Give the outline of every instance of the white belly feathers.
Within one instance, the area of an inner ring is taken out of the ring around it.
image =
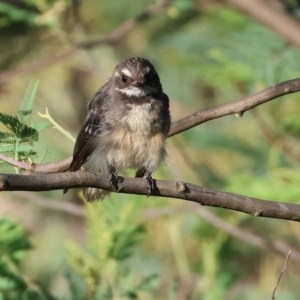
[[[153,132],[153,124],[151,123],[153,119],[150,102],[142,105],[132,105],[130,110],[121,120],[124,125],[123,127],[118,126],[108,133],[103,135],[99,136],[98,143],[96,150],[94,151],[86,164],[87,169],[97,171],[104,171],[107,163],[118,169],[129,168],[138,169],[145,167],[151,172],[155,170],[159,164],[164,158],[166,154],[165,149],[165,141],[166,137],[161,133]]]

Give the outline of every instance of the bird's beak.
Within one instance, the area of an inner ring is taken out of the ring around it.
[[[144,83],[140,81],[136,81],[132,83],[132,86],[137,87],[141,87],[145,84]]]

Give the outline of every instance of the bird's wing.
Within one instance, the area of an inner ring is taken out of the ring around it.
[[[101,128],[104,128],[105,118],[105,103],[107,100],[107,96],[108,86],[106,83],[96,94],[88,106],[89,110],[88,114],[80,131],[77,138],[74,149],[73,156],[73,160],[70,166],[70,171],[76,171],[86,162],[88,158],[97,146],[96,138],[101,131]]]
[[[164,92],[162,96],[163,97],[163,101],[165,105],[163,107],[163,112],[162,112],[164,116],[163,128],[162,129],[165,136],[169,136],[168,135],[170,128],[171,124],[171,120],[169,106],[169,98]]]
[[[92,110],[89,112],[87,117],[80,131],[76,141],[74,150],[73,154],[73,158],[72,162],[70,166],[70,171],[76,171],[85,163],[87,159],[90,155],[95,149],[97,145],[95,142],[95,135],[101,124],[102,117],[96,112]]]

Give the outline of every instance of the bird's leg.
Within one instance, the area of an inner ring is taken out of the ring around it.
[[[118,178],[116,168],[113,166],[109,164],[106,165],[106,170],[107,172],[110,176],[110,181],[116,188],[118,183]]]
[[[148,188],[148,193],[147,197],[148,197],[152,194],[154,194],[155,190],[155,182],[152,177],[150,172],[145,168],[143,166],[143,168],[138,170],[135,177],[138,178],[145,178],[147,181],[146,188]]]

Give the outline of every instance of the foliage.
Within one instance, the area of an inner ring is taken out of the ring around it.
[[[90,235],[89,248],[84,250],[71,241],[67,243],[69,266],[65,271],[69,284],[71,299],[111,299],[117,295],[119,299],[138,299],[140,294],[144,295],[152,292],[159,284],[159,275],[154,273],[138,278],[128,265],[128,261],[132,259],[146,232],[145,226],[133,220],[137,213],[135,205],[129,202],[120,207],[113,203],[106,205],[87,209],[89,223],[88,228]],[[56,299],[49,291],[38,282],[31,281],[22,274],[21,263],[25,260],[27,252],[32,248],[28,235],[21,226],[3,217],[0,221],[0,299],[12,300],[17,299]]]
[[[32,245],[28,235],[21,226],[11,221],[9,218],[1,217],[0,220],[0,299],[13,300],[18,300],[20,299],[25,300],[30,299],[43,300],[45,299],[56,300],[36,282],[32,282],[21,272],[21,263],[25,260],[27,252],[32,248]]]
[[[120,299],[139,299],[139,293],[151,293],[157,286],[159,282],[158,274],[153,273],[139,278],[136,273],[129,268],[128,261],[133,258],[141,244],[142,240],[146,233],[146,227],[137,220],[138,210],[137,205],[130,201],[123,204],[113,202],[104,202],[103,205],[95,207],[87,206],[87,212],[88,228],[89,236],[88,249],[84,250],[72,242],[68,242],[68,255],[70,264],[76,272],[77,276],[69,274],[70,285],[73,289],[73,297],[77,296],[80,299],[112,299],[117,296]]]
[[[34,20],[37,15],[34,13],[24,9],[22,9],[8,3],[0,3],[0,12],[2,16],[1,17],[0,25],[4,27],[5,26],[7,26],[16,22],[23,22],[29,25],[33,25],[35,24]]]
[[[16,113],[16,116],[11,116],[0,112],[0,122],[8,128],[11,132],[6,132],[0,131],[0,153],[4,153],[11,156],[15,161],[28,162],[32,163],[32,157],[36,156],[37,152],[35,146],[39,139],[39,132],[50,125],[49,121],[34,124],[32,121],[28,126],[29,118],[32,112],[36,91],[37,91],[38,81],[32,81],[29,86],[21,103]],[[2,164],[9,164],[9,162],[2,162]]]

